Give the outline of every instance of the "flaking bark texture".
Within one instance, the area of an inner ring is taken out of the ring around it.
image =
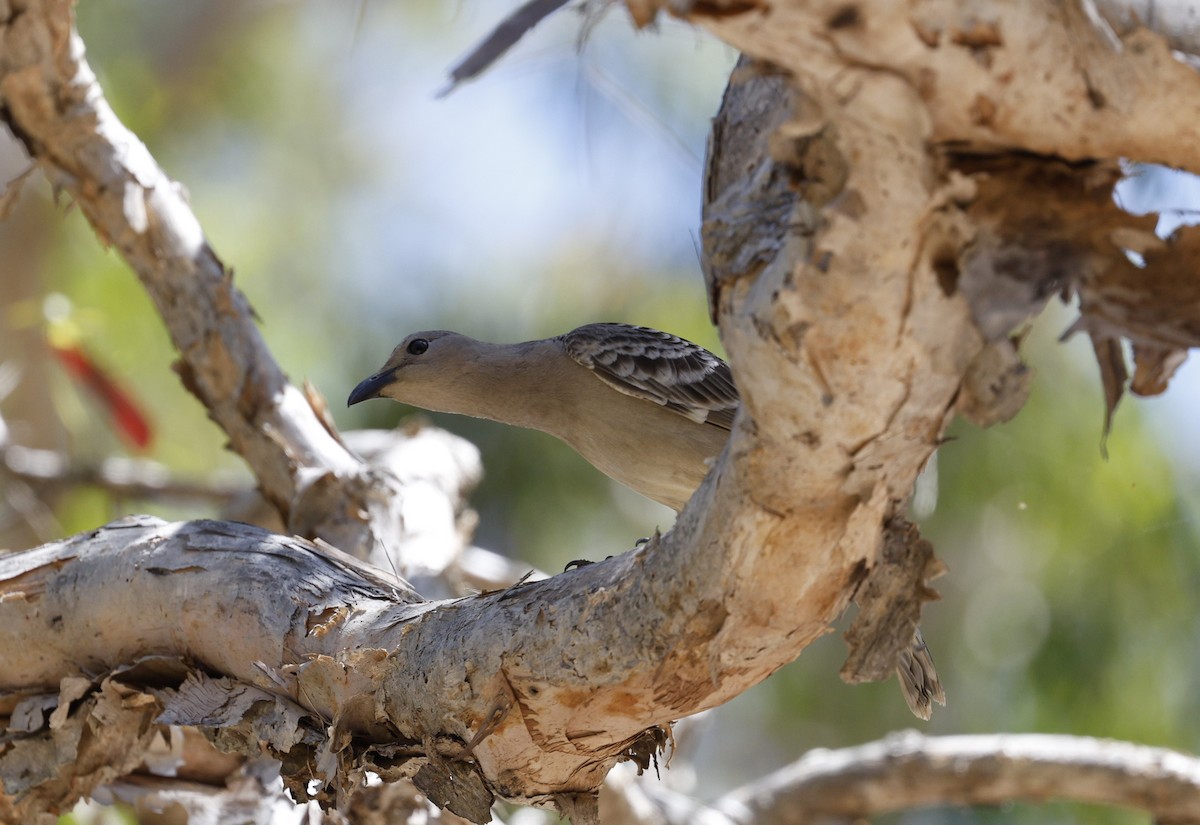
[[[986,151],[1022,151],[1074,161],[1121,157],[1192,169],[1197,163],[1193,149],[1200,130],[1200,78],[1188,63],[1178,59],[1162,36],[1125,18],[1118,35],[1090,3],[986,0],[965,4],[952,0],[894,3],[887,0],[761,0],[752,3],[674,0],[647,0],[643,4],[693,21],[750,55],[847,97],[860,94],[856,80],[868,74],[891,75],[920,97],[916,109],[894,104],[925,117],[931,142]]]
[[[941,289],[920,235],[941,193],[932,189],[938,164],[925,150],[928,137],[921,118],[896,119],[905,110],[917,112],[917,100],[893,78],[869,78],[876,88],[853,102],[863,110],[801,93],[771,67],[743,60],[731,79],[710,147],[703,235],[710,289],[749,416],[732,441],[733,467],[747,474],[739,489],[754,490],[754,500],[779,521],[774,530],[751,540],[773,545],[770,553],[780,572],[804,567],[805,576],[784,576],[796,588],[792,610],[820,604],[818,632],[842,609],[877,564],[884,524],[902,513],[916,475],[938,443],[966,373],[984,345],[961,294]],[[931,556],[917,563],[906,584],[862,614],[846,679],[879,678],[895,667],[898,639],[911,634],[923,600],[931,596],[923,582],[940,570]],[[864,595],[887,590],[883,571]]]
[[[1161,393],[1191,348],[1200,345],[1200,300],[1193,262],[1200,232],[1186,226],[1164,241],[1154,237],[1155,217],[1124,214],[1111,195],[1127,161],[1157,163],[1200,172],[1194,148],[1200,140],[1200,76],[1194,56],[1171,52],[1195,41],[1194,7],[1170,2],[1160,10],[1139,2],[957,2],[945,0],[900,4],[879,0],[778,1],[750,3],[638,3],[637,19],[651,20],[658,5],[700,24],[757,58],[756,71],[791,78],[772,82],[806,91],[790,123],[777,131],[771,157],[792,169],[796,192],[805,198],[794,216],[799,237],[833,212],[854,219],[862,190],[850,186],[821,220],[809,214],[840,190],[840,157],[875,165],[844,142],[839,109],[874,118],[881,132],[903,139],[902,123],[920,121],[933,197],[923,205],[893,188],[882,209],[919,209],[924,222],[909,238],[928,257],[947,296],[961,290],[988,345],[966,377],[958,409],[983,426],[1012,417],[1028,392],[1028,377],[1006,337],[1054,296],[1079,297],[1081,316],[1070,332],[1083,331],[1092,337],[1105,390],[1105,434],[1126,387],[1143,396]],[[740,272],[751,276],[764,264],[760,256],[749,266],[715,257],[708,273],[711,290]],[[880,110],[871,112],[872,89],[899,80],[910,96],[878,101]],[[770,205],[787,199],[779,188],[762,191],[755,204],[771,217]],[[821,272],[830,262],[829,249],[809,249],[809,266]],[[762,166],[728,164],[734,179],[743,168],[748,182],[765,173]],[[710,255],[735,256],[735,236],[710,247]],[[1121,342],[1131,343],[1135,362],[1131,381]],[[780,149],[789,134],[803,138],[791,154]],[[761,227],[748,254],[767,244]],[[737,221],[730,209],[721,208],[715,219]],[[1144,259],[1134,265],[1127,251]]]
[[[1117,41],[1076,3],[838,2],[672,2],[670,6],[753,55],[735,70],[712,132],[702,238],[710,298],[744,403],[727,449],[672,531],[618,557],[544,580],[461,599],[428,603],[401,582],[343,556],[335,546],[367,558],[381,545],[405,545],[407,480],[364,466],[331,431],[317,394],[290,386],[253,327],[252,312],[174,185],[111,113],[86,64],[65,0],[8,0],[0,17],[0,115],[54,184],[69,192],[104,241],[117,247],[151,293],[181,353],[180,376],[226,431],[292,529],[322,544],[214,521],[176,525],[136,519],[0,560],[0,712],[10,723],[0,745],[0,777],[20,816],[41,817],[126,771],[162,738],[167,723],[204,728],[224,750],[277,756],[291,793],[346,811],[366,770],[392,781],[411,779],[438,804],[482,822],[494,796],[551,806],[593,822],[596,788],[616,761],[650,762],[671,720],[720,704],[773,673],[821,635],[853,597],[865,602],[845,676],[852,680],[883,674],[915,621],[939,565],[901,520],[914,480],[958,409],[983,422],[1013,415],[1029,386],[1010,331],[1056,293],[1078,291],[1085,328],[1110,359],[1112,406],[1127,376],[1114,341],[1137,343],[1137,388],[1159,390],[1196,334],[1191,233],[1159,246],[1142,220],[1123,217],[1108,202],[1118,157],[1193,164],[1200,110],[1200,81],[1153,34],[1130,28]],[[654,18],[659,2],[629,2],[639,23]],[[1119,264],[1126,248],[1144,251],[1147,270]],[[462,489],[452,469],[441,493],[452,500]],[[1146,301],[1147,278],[1164,292]]]
[[[450,602],[424,602],[400,582],[336,552],[243,525],[218,522],[171,524],[137,517],[67,541],[0,558],[0,709],[23,735],[0,744],[0,775],[29,815],[69,803],[76,795],[133,767],[160,725],[193,725],[207,730],[222,750],[277,757],[294,798],[337,803],[369,769],[388,780],[412,779],[432,800],[473,821],[486,821],[494,794],[550,804],[566,793],[581,812],[610,766],[619,759],[647,766],[666,739],[649,721],[664,711],[639,704],[622,683],[636,655],[643,671],[656,659],[622,650],[615,642],[639,633],[639,621],[667,622],[654,606],[621,622],[614,617],[638,594],[637,578],[615,560],[503,591]],[[111,689],[138,696],[139,715],[128,728],[145,739],[118,743],[133,762],[96,774],[78,775],[79,727],[64,742],[59,721],[81,706],[69,704]],[[38,772],[26,767],[51,753],[58,755]],[[323,783],[316,793],[307,787],[314,777]]]
[[[1200,102],[1200,76],[1145,30],[1127,27],[1121,40],[1084,4],[988,3],[782,2],[751,4],[670,3],[669,10],[704,25],[749,52],[733,73],[710,142],[703,235],[710,303],[720,323],[755,439],[748,445],[735,434],[730,452],[761,507],[784,518],[811,506],[813,519],[831,521],[821,545],[836,548],[822,571],[843,590],[825,595],[840,606],[876,560],[884,525],[903,515],[913,480],[955,410],[984,425],[1012,418],[1029,392],[1029,374],[1017,355],[1021,327],[1053,297],[1079,297],[1081,316],[1071,328],[1092,336],[1105,389],[1104,434],[1129,379],[1120,342],[1134,344],[1134,392],[1160,393],[1191,347],[1200,344],[1200,295],[1192,261],[1197,230],[1183,228],[1165,242],[1154,237],[1155,216],[1130,216],[1113,201],[1125,158],[1194,165],[1198,122],[1184,115]],[[931,593],[922,583],[940,568],[918,564],[920,572],[907,588],[874,582],[895,609],[865,611],[854,631],[845,679],[878,678],[881,651],[891,649]]]

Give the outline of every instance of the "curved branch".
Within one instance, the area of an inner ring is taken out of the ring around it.
[[[944,206],[960,202],[928,146],[955,133],[957,109],[927,118],[921,91],[900,69],[856,75],[837,65],[811,97],[757,82],[749,69],[734,79],[715,127],[703,229],[713,304],[745,403],[727,450],[671,533],[639,550],[568,574],[469,599],[422,605],[400,585],[302,542],[219,524],[132,523],[14,557],[0,568],[0,675],[8,688],[55,687],[60,681],[123,664],[130,652],[186,658],[239,683],[196,674],[165,700],[183,724],[266,704],[291,724],[253,731],[275,751],[311,750],[288,769],[328,777],[367,764],[387,778],[413,774],[421,788],[481,792],[458,802],[477,814],[490,793],[580,810],[614,761],[643,754],[647,728],[724,702],[774,672],[822,634],[850,599],[889,589],[869,586],[917,541],[881,542],[936,444],[983,342],[962,292],[938,278],[939,256],[956,254],[971,233],[934,237]],[[362,469],[271,361],[246,305],[174,187],[102,101],[60,0],[9,2],[18,11],[0,26],[0,89],[8,121],[55,183],[71,191],[99,233],[120,248],[154,297],[183,356],[181,373],[258,473],[267,496],[291,516],[291,529],[350,548],[363,546],[363,524],[401,524],[404,498]],[[819,31],[814,60],[859,59],[845,14],[812,21],[813,3],[791,3],[768,28],[749,34],[746,13],[726,18],[727,34],[792,60],[803,52],[783,35]],[[935,563],[923,561],[909,571],[897,610],[870,611],[878,627],[859,638],[908,637]],[[84,631],[102,614],[123,615],[100,636]]]
[[[846,94],[856,93],[844,74],[849,66],[896,77],[921,96],[913,108],[929,118],[930,139],[987,152],[1017,150],[1077,160],[1120,157],[1200,172],[1195,150],[1195,124],[1200,121],[1200,73],[1175,55],[1163,37],[1143,27],[1121,24],[1119,36],[1095,11],[1092,0],[1049,4],[1038,0],[985,0],[968,4],[947,0],[907,4],[881,0],[773,0],[767,3],[740,3],[722,12],[720,3],[667,3],[663,0],[630,0],[630,5],[669,7],[673,13],[684,14],[747,54],[784,68],[811,85],[839,85]],[[1183,4],[1185,20],[1195,4]]]
[[[616,643],[645,633],[647,615],[628,610],[618,626],[588,620],[596,605],[632,604],[638,581],[625,556],[549,579],[452,602],[425,603],[401,581],[379,574],[339,552],[244,525],[218,522],[172,524],[136,517],[56,544],[0,557],[0,712],[28,721],[11,728],[35,733],[43,709],[67,704],[116,678],[126,687],[178,685],[177,691],[158,694],[161,709],[137,702],[139,738],[151,720],[223,729],[226,742],[260,741],[288,766],[285,772],[302,788],[313,775],[349,788],[362,768],[391,778],[412,777],[431,795],[438,770],[456,770],[453,786],[478,788],[490,801],[492,782],[508,797],[544,801],[565,793],[590,794],[618,758],[649,759],[641,743],[652,701],[642,708],[622,683],[634,655]],[[31,784],[5,743],[0,741],[0,777],[11,791]],[[81,780],[58,785],[62,794],[88,788]],[[469,809],[486,819],[487,804]],[[69,742],[58,749],[72,762]],[[663,619],[647,604],[650,621]]]
[[[1200,758],[1176,751],[1125,742],[1064,735],[1023,734],[929,737],[908,730],[871,743],[835,750],[815,749],[790,765],[705,805],[655,784],[632,784],[629,773],[614,771],[601,794],[601,809],[606,821],[626,825],[750,825],[792,825],[799,822],[850,823],[901,811],[948,806],[995,806],[1015,802],[1038,804],[1052,801],[1104,805],[1143,810],[1157,822],[1189,824],[1200,821]],[[609,790],[631,794],[629,801]]]
[[[730,794],[713,805],[738,822],[772,825],[839,818],[854,820],[903,810],[944,805],[996,805],[1017,801],[1036,803],[1059,800],[1143,809],[1160,822],[1200,823],[1200,759],[1177,751],[1117,741],[1062,735],[1024,734],[930,737],[911,731],[850,749],[812,751],[795,764]]]
[[[590,794],[615,760],[636,754],[652,726],[723,703],[795,658],[889,560],[879,557],[882,533],[938,439],[967,366],[981,345],[961,297],[940,290],[929,265],[908,246],[921,229],[933,175],[922,124],[853,117],[839,124],[850,151],[865,158],[860,200],[829,210],[829,231],[821,235],[791,201],[759,222],[773,254],[756,270],[733,273],[720,291],[717,310],[746,404],[725,455],[668,536],[618,558],[498,594],[418,608],[379,585],[332,585],[309,545],[218,525],[127,525],[96,536],[114,543],[102,563],[82,539],[12,560],[35,566],[8,579],[21,592],[35,584],[44,601],[2,599],[11,687],[50,686],[85,669],[116,666],[131,651],[184,655],[261,690],[278,693],[280,667],[317,677],[290,700],[337,724],[326,740],[322,772],[343,752],[341,735],[360,738],[364,748],[390,736],[411,760],[418,751],[445,786],[470,784],[455,767],[471,756],[484,785],[509,797],[535,801]],[[0,79],[6,118],[57,184],[69,189],[100,233],[120,248],[155,298],[182,353],[184,379],[211,410],[296,530],[351,549],[363,524],[400,524],[405,500],[368,473],[321,426],[309,403],[272,364],[248,310],[175,189],[100,98],[60,2],[26,0],[6,24]],[[110,637],[83,633],[91,617],[134,602],[142,608]],[[737,187],[713,184],[710,221],[748,205]],[[907,641],[921,598],[922,563],[906,588],[913,598],[894,618]],[[795,97],[775,95],[765,101],[776,125],[794,115]],[[56,639],[31,658],[13,653],[33,630]],[[763,128],[748,148],[761,159],[772,158],[772,130]],[[244,630],[211,632],[214,615],[237,617]],[[899,206],[880,209],[880,192],[889,188],[909,198]],[[56,595],[58,610],[46,611],[49,594],[87,586],[87,594]],[[865,255],[853,250],[865,232],[878,241]],[[824,267],[821,277],[799,278],[812,266]]]

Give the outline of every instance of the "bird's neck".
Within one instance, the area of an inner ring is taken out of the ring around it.
[[[564,395],[563,381],[571,378],[561,374],[570,363],[556,339],[544,339],[514,344],[480,344],[487,352],[460,365],[457,375],[443,378],[454,383],[453,401],[445,403],[442,411],[489,419],[520,427],[548,430],[545,410]]]

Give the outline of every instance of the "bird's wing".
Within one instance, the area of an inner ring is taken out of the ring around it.
[[[611,323],[596,323],[580,327],[561,336],[566,351],[575,361],[593,371],[601,380],[622,393],[654,402],[699,423],[706,423],[731,430],[739,399],[729,367],[724,361],[702,347],[670,334],[649,328]]]

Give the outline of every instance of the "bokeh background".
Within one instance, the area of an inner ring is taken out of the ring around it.
[[[438,100],[449,67],[516,4],[503,0],[372,2],[366,3],[110,0],[77,9],[90,58],[118,114],[184,186],[213,244],[257,310],[269,345],[295,382],[308,378],[326,395],[342,428],[391,427],[412,411],[380,401],[345,410],[343,398],[411,330],[452,327],[489,340],[517,340],[556,334],[588,321],[614,320],[662,327],[721,351],[708,319],[697,252],[703,145],[736,53],[706,35],[670,21],[637,33],[619,7],[597,19],[567,9],[548,20],[486,76]],[[1123,401],[1101,458],[1102,393],[1086,341],[1057,342],[1073,311],[1057,304],[1033,325],[1024,352],[1037,373],[1030,403],[1014,422],[984,432],[959,422],[924,481],[916,514],[951,571],[936,584],[944,599],[927,607],[924,628],[946,685],[950,704],[922,728],[934,733],[1041,731],[1116,737],[1200,751],[1200,371],[1186,366],[1163,399]],[[218,488],[247,483],[248,474],[170,368],[175,355],[147,298],[117,255],[101,246],[81,216],[34,175],[0,229],[0,407],[8,444],[56,450],[79,468],[121,456],[153,459],[178,479]],[[572,558],[602,558],[671,523],[672,513],[614,485],[549,436],[436,415],[435,422],[476,442],[484,455],[486,478],[472,500],[481,518],[475,543],[553,571]],[[692,726],[664,783],[706,799],[792,761],[811,748],[857,744],[915,724],[893,684],[846,687],[837,677],[845,646],[834,632],[774,677]],[[136,499],[87,485],[29,485],[0,469],[0,548],[21,549],[137,511],[183,519],[217,512],[210,497]],[[1137,814],[1064,805],[981,811],[937,810],[893,818],[905,822],[1140,822]],[[1129,207],[1185,219],[1200,200],[1192,178],[1139,169],[1120,194]],[[151,431],[145,447],[65,369],[64,352],[82,354],[127,392]],[[12,179],[28,166],[19,148],[0,137],[0,182]]]

